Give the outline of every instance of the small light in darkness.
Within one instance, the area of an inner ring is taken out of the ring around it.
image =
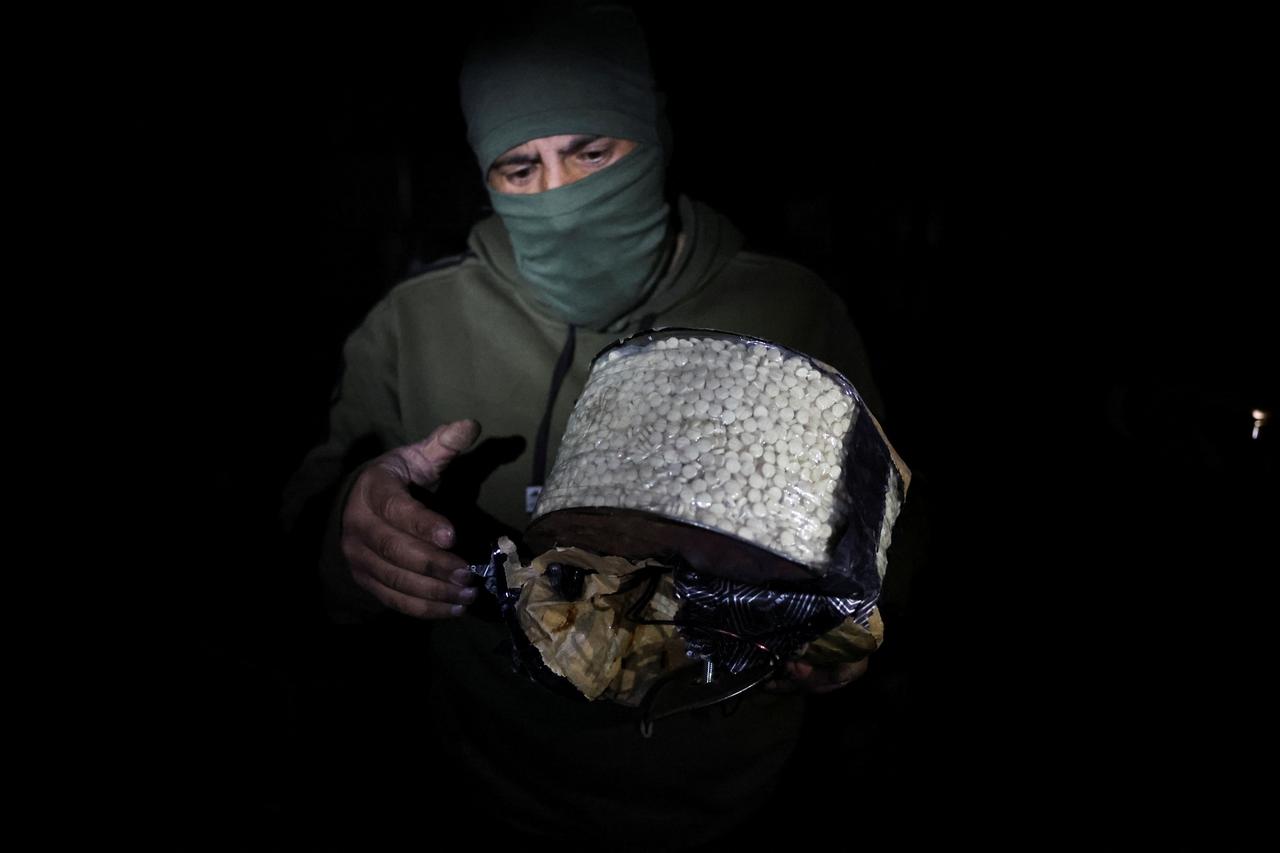
[[[1254,420],[1252,434],[1254,440],[1258,439],[1261,430],[1266,424],[1270,416],[1270,412],[1260,409],[1253,409],[1252,414]]]

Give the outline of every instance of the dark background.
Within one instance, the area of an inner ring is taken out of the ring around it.
[[[1251,52],[1164,49],[1144,30],[1024,21],[1016,40],[980,20],[883,23],[789,3],[786,17],[710,2],[696,18],[655,3],[640,5],[675,134],[674,184],[730,216],[756,249],[793,258],[820,272],[841,293],[866,341],[888,411],[886,430],[913,471],[910,575],[898,578],[886,645],[864,682],[818,702],[792,781],[838,770],[863,782],[779,799],[780,813],[822,813],[865,797],[887,832],[911,830],[912,816],[940,809],[980,827],[996,822],[990,799],[1058,813],[1065,794],[1093,817],[1135,815],[1124,794],[1142,789],[1148,828],[1202,796],[1195,785],[1257,748],[1266,706],[1257,683],[1275,553],[1262,550],[1274,507],[1274,436],[1250,439],[1252,407],[1276,408],[1267,294],[1275,285],[1267,251],[1274,186]],[[224,53],[180,82],[139,71],[144,97],[162,114],[133,155],[150,173],[148,217],[170,251],[154,292],[187,373],[176,414],[182,446],[201,448],[186,513],[200,520],[188,571],[197,590],[180,615],[191,648],[175,672],[195,765],[237,781],[199,788],[220,822],[264,824],[282,832],[349,795],[396,764],[375,711],[414,696],[417,661],[404,650],[414,629],[392,620],[362,633],[324,625],[313,578],[293,560],[275,528],[279,491],[308,448],[321,440],[341,342],[380,296],[419,265],[461,249],[486,200],[457,105],[456,74],[465,38],[491,5],[392,34],[379,59],[357,59],[335,46],[262,45]]]

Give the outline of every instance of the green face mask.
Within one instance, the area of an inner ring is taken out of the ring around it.
[[[615,163],[598,172],[567,185],[535,194],[506,194],[488,190],[492,205],[508,230],[519,270],[541,304],[572,325],[602,330],[644,300],[658,282],[670,258],[672,240],[668,232],[669,208],[663,196],[664,170],[663,152],[657,145],[641,145]]]

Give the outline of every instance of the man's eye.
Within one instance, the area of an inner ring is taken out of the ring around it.
[[[517,182],[526,180],[532,175],[532,167],[526,167],[507,174],[506,176],[507,180]]]
[[[582,159],[588,163],[593,164],[602,162],[607,158],[610,153],[610,149],[589,150],[585,150],[581,154]]]

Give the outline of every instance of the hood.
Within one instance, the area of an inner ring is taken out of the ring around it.
[[[743,235],[728,219],[705,204],[680,195],[677,204],[684,244],[672,265],[659,281],[648,299],[607,327],[596,331],[615,333],[638,331],[635,327],[641,319],[652,314],[660,315],[695,296],[720,269],[743,247]],[[502,284],[510,287],[513,293],[531,312],[557,325],[566,325],[534,297],[531,285],[524,281],[519,271],[509,237],[501,219],[495,214],[479,222],[473,227],[468,241],[470,249],[495,272]]]

